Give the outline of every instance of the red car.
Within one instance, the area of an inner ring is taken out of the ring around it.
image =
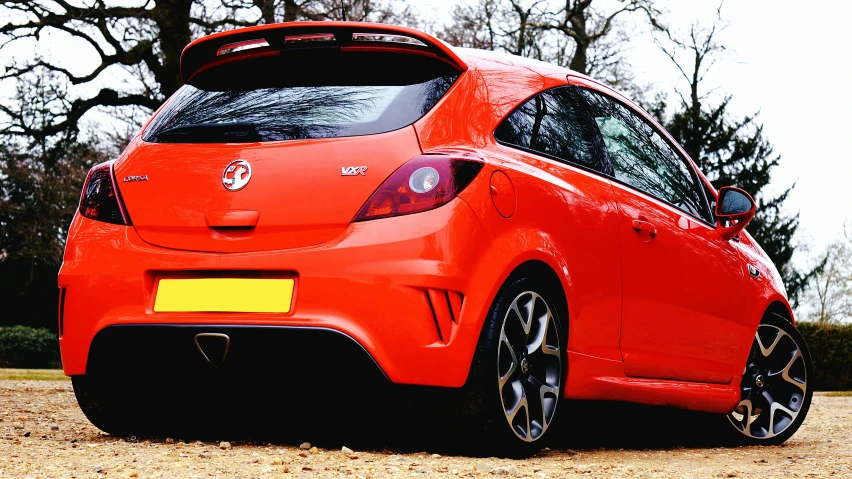
[[[718,413],[732,437],[751,444],[778,444],[789,438],[803,422],[812,399],[812,364],[774,265],[744,228],[755,213],[755,203],[746,192],[729,186],[716,191],[671,136],[633,102],[599,82],[556,66],[505,54],[450,47],[424,33],[401,27],[363,23],[308,22],[267,25],[206,36],[187,45],[180,60],[184,86],[159,109],[118,159],[92,168],[70,231],[60,276],[59,332],[64,369],[89,420],[108,433],[131,434],[149,424],[139,408],[173,400],[186,390],[224,391],[225,381],[302,370],[358,381],[371,377],[387,383],[461,389],[468,429],[505,451],[530,451],[541,444],[565,398],[622,400]],[[163,392],[154,400],[142,393]]]

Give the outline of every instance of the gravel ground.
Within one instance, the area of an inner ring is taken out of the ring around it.
[[[690,414],[666,409],[601,403],[568,403],[567,409],[574,409],[573,423],[551,446],[536,457],[524,460],[460,457],[434,446],[435,439],[420,440],[422,431],[413,432],[399,442],[363,451],[352,436],[347,439],[300,438],[282,438],[279,443],[261,443],[226,437],[203,441],[165,438],[154,440],[120,439],[105,434],[90,425],[78,408],[69,381],[0,380],[0,477],[28,478],[55,477],[85,478],[106,477],[153,478],[232,477],[342,477],[365,478],[392,477],[660,477],[670,478],[749,477],[852,477],[852,397],[815,396],[810,414],[800,431],[783,446],[759,448],[725,448],[701,443],[699,431],[689,430]],[[314,440],[319,448],[306,444],[303,440]]]

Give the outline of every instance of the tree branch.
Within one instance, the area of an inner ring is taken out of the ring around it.
[[[159,108],[160,102],[146,95],[134,94],[121,96],[117,91],[104,87],[95,97],[74,100],[65,114],[64,120],[50,124],[38,129],[27,126],[24,121],[23,114],[15,111],[4,105],[0,104],[0,111],[17,121],[15,125],[0,130],[0,134],[6,134],[39,138],[48,137],[66,130],[75,128],[82,116],[90,110],[99,106],[129,106],[134,105],[154,109]]]

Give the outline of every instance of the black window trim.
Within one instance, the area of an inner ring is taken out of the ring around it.
[[[566,85],[560,85],[538,91],[524,99],[498,121],[491,134],[492,139],[498,144],[505,147],[518,150],[557,162],[561,166],[566,166],[575,167],[581,170],[608,178],[611,176],[605,171],[579,163],[570,161],[560,157],[529,148],[499,140],[496,136],[496,132],[500,127],[508,118],[532,99],[539,95],[558,89],[572,89],[576,87],[567,83]],[[595,132],[598,137],[598,141],[592,142],[592,154],[601,159],[600,163],[602,167],[611,169],[605,147],[596,126],[590,123],[591,118],[586,108],[583,106],[583,111],[578,115],[579,121],[583,122],[586,127],[593,127],[591,131]]]
[[[575,168],[604,178],[605,179],[610,179],[609,176],[594,168],[567,161],[567,160],[535,150],[504,142],[495,139],[496,143],[501,146],[524,152],[533,155],[538,156],[556,163],[561,167],[566,167]]]
[[[621,105],[626,108],[634,114],[638,115],[642,121],[652,128],[675,152],[690,172],[695,186],[700,192],[700,197],[704,199],[705,205],[709,214],[713,217],[713,212],[710,208],[710,203],[704,191],[703,187],[704,183],[693,165],[681,152],[679,147],[672,144],[668,137],[667,131],[665,135],[654,123],[647,120],[644,115],[636,111],[635,107],[629,105],[607,92],[582,85],[577,85],[576,88],[581,88],[601,95]],[[716,223],[711,223],[705,218],[699,217],[683,209],[664,199],[658,197],[648,192],[644,191],[616,178],[614,172],[605,175],[613,181],[674,208],[678,211],[688,215],[700,221],[706,225],[714,229],[716,228]],[[593,122],[597,133],[603,142],[603,137],[597,124]],[[606,157],[606,162],[611,165],[608,155],[608,151],[605,147],[603,153]],[[583,115],[588,122],[591,117],[590,114]]]

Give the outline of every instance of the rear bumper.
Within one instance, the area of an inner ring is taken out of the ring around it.
[[[271,377],[313,379],[336,385],[354,377],[361,381],[375,383],[386,382],[387,378],[367,351],[348,335],[331,329],[282,326],[165,325],[113,325],[100,330],[93,339],[88,356],[87,374],[114,378],[147,376],[163,382],[178,384],[201,380],[261,382]],[[216,340],[207,344],[200,335]]]
[[[242,253],[206,253],[166,249],[143,242],[133,228],[96,222],[77,215],[73,221],[58,284],[64,289],[59,341],[66,375],[85,375],[89,370],[90,349],[97,335],[111,327],[135,325],[187,327],[211,329],[240,326],[287,327],[274,333],[277,338],[302,337],[299,327],[340,332],[361,347],[389,380],[395,383],[456,387],[464,384],[484,316],[496,278],[476,280],[479,256],[489,239],[470,207],[459,198],[441,208],[413,215],[352,224],[341,237],[327,244],[291,250]],[[152,311],[158,279],[164,276],[229,275],[291,277],[297,281],[289,313],[159,313]],[[154,364],[173,353],[172,348],[187,348],[196,362],[202,359],[190,337],[188,348],[184,337],[179,347],[166,340],[159,347],[153,338],[133,354],[141,355],[141,364]],[[99,362],[112,355],[117,363],[128,359],[122,347],[98,354]],[[452,312],[453,299],[461,298],[461,308]]]

